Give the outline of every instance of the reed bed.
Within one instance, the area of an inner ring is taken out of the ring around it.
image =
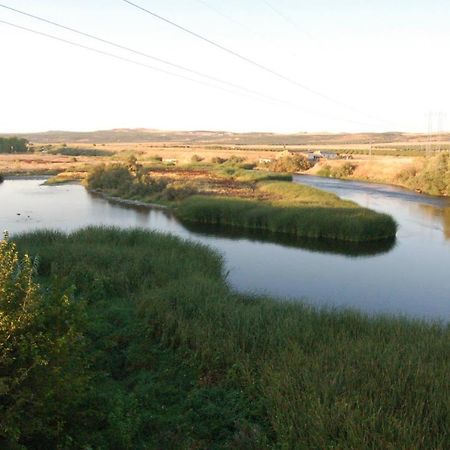
[[[73,287],[75,298],[87,301],[86,334],[90,343],[87,354],[93,375],[84,397],[79,399],[67,421],[59,423],[60,433],[71,437],[71,448],[276,449],[348,448],[399,449],[446,449],[449,441],[450,395],[448,376],[450,369],[450,327],[388,316],[368,317],[355,311],[316,309],[302,304],[238,294],[231,291],[225,280],[220,256],[203,246],[165,235],[139,230],[90,228],[67,235],[45,230],[17,237],[19,250],[39,256],[39,275],[43,288],[56,280]]]

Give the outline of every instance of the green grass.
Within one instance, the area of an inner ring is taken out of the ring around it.
[[[396,233],[397,225],[390,216],[359,207],[355,203],[342,200],[335,195],[308,186],[282,182],[268,182],[257,185],[259,190],[269,194],[273,200],[264,202],[244,199],[217,197],[194,196],[184,199],[175,210],[176,216],[183,222],[216,225],[220,227],[226,226],[244,229],[252,229],[277,234],[286,234],[296,238],[320,238],[359,242],[379,240],[393,238]]]
[[[42,184],[47,185],[58,185],[67,183],[80,182],[81,180],[80,175],[76,175],[74,174],[69,176],[62,172],[55,176],[49,178]]]
[[[61,147],[61,148],[50,150],[48,153],[61,155],[66,156],[75,156],[73,157],[82,156],[91,156],[104,157],[113,156],[114,152],[106,150],[98,149],[81,148]]]
[[[17,238],[19,249],[40,257],[39,276],[44,287],[54,278],[75,287],[75,297],[86,299],[88,321],[86,334],[90,343],[88,355],[94,376],[91,385],[72,413],[74,418],[80,417],[76,408],[82,409],[84,419],[78,423],[75,419],[65,424],[73,439],[73,448],[134,449],[348,449],[445,449],[450,441],[449,420],[450,327],[391,317],[369,317],[353,311],[318,310],[307,306],[232,293],[225,281],[220,257],[203,246],[168,236],[144,231],[90,228],[69,235],[53,232],[36,232]]]
[[[253,200],[220,196],[200,195],[194,180],[187,183],[181,180],[173,183],[159,179],[154,179],[149,173],[142,173],[139,177],[131,172],[124,166],[116,165],[111,167],[97,166],[87,179],[87,187],[92,190],[101,191],[111,196],[142,201],[150,203],[162,203],[173,208],[175,214],[182,222],[232,227],[245,230],[251,229],[268,233],[289,235],[294,238],[322,238],[358,242],[364,242],[395,238],[397,226],[392,217],[363,208],[352,202],[342,200],[336,195],[310,187],[286,181],[292,179],[292,175],[246,170],[230,166],[226,167],[215,166],[212,172],[241,184],[255,196]]]

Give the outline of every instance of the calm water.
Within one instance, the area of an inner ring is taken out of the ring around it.
[[[182,237],[198,240],[218,250],[224,257],[230,283],[238,290],[272,294],[281,297],[298,298],[313,304],[354,307],[367,312],[398,313],[416,317],[450,320],[450,201],[431,198],[392,187],[312,177],[296,177],[296,181],[338,193],[342,197],[356,201],[364,206],[393,215],[400,225],[397,241],[367,246],[334,244],[328,242],[306,241],[294,243],[285,240],[281,242],[269,242],[261,236],[238,237],[225,231],[205,229],[188,230],[165,211],[131,208],[111,203],[89,194],[80,185],[42,186],[42,180],[6,180],[0,187],[0,229],[8,229],[12,234],[39,228],[54,228],[68,231],[87,225],[114,225],[122,227],[140,227],[172,233]]]

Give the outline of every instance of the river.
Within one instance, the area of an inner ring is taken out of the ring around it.
[[[128,207],[110,202],[89,193],[80,185],[43,186],[43,179],[12,179],[0,184],[0,228],[14,234],[40,228],[50,228],[68,231],[89,225],[112,225],[120,227],[139,227],[171,233],[208,244],[223,255],[228,279],[232,287],[240,291],[270,294],[277,297],[303,301],[317,306],[350,307],[369,313],[386,313],[426,319],[450,320],[450,202],[446,199],[428,197],[395,187],[306,176],[298,176],[293,180],[336,193],[343,198],[353,200],[366,207],[391,214],[398,222],[399,228],[396,241],[369,245],[355,245],[311,240],[293,243],[288,240],[275,241],[256,235],[246,236],[231,234],[225,230],[187,229],[167,211],[155,209]]]

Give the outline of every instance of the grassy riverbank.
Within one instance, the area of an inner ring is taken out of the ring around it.
[[[360,242],[395,238],[397,225],[390,216],[363,208],[352,202],[342,200],[335,195],[306,186],[278,180],[292,180],[291,175],[241,169],[234,166],[217,166],[198,168],[186,168],[182,170],[148,170],[135,163],[129,167],[124,166],[98,167],[87,177],[87,188],[105,193],[110,196],[153,203],[161,203],[171,207],[178,218],[185,223],[205,224],[249,230],[256,230],[274,234],[282,234],[297,238],[321,238]]]
[[[67,236],[56,232],[37,232],[17,238],[19,249],[39,256],[39,278],[44,288],[52,285],[73,286],[73,301],[86,300],[86,314],[82,331],[87,341],[85,356],[89,362],[89,381],[75,404],[65,405],[64,411],[71,411],[59,423],[59,442],[71,443],[66,448],[101,448],[296,449],[329,448],[444,449],[450,438],[448,427],[449,414],[450,328],[390,317],[369,318],[355,312],[316,310],[306,306],[235,294],[226,286],[220,257],[205,247],[151,232],[90,228]],[[44,435],[38,443],[56,449],[52,435]],[[35,436],[26,436],[28,448],[37,448]]]
[[[450,152],[442,152],[429,157],[408,158],[398,159],[377,158],[351,162],[333,161],[319,164],[310,171],[311,174],[327,177],[364,181],[395,185],[434,196],[450,196]]]

